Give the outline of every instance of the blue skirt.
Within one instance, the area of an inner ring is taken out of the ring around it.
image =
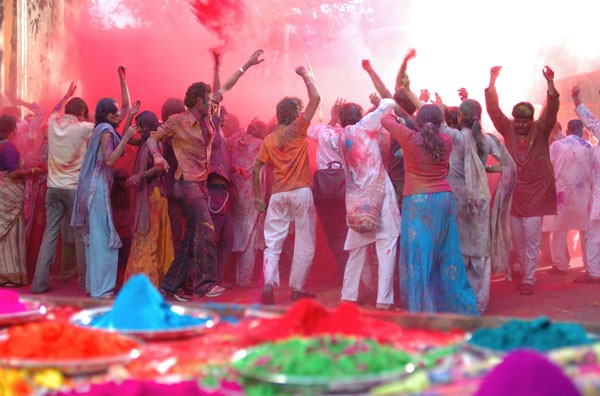
[[[403,200],[403,212],[401,228],[401,241],[399,259],[400,286],[402,305],[405,310],[416,312],[443,312],[472,315],[478,315],[477,301],[473,290],[467,278],[461,251],[458,229],[456,221],[456,202],[452,192],[440,192],[405,196]]]

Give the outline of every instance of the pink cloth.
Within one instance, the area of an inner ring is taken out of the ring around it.
[[[4,290],[0,289],[0,314],[8,314],[21,312],[26,310],[26,307],[20,302],[18,293],[14,291],[10,290]]]

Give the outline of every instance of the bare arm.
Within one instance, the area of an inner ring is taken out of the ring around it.
[[[135,125],[127,129],[118,145],[112,150],[110,146],[111,133],[104,133],[101,139],[101,147],[105,164],[112,167],[122,155],[125,151],[125,147],[129,139],[135,134],[136,130]]]
[[[395,89],[396,90],[404,87],[408,81],[408,77],[406,72],[407,68],[408,61],[416,56],[416,50],[411,48],[405,56],[402,63],[396,78]]]
[[[137,100],[131,108],[127,116],[123,130],[127,131],[132,124],[134,116],[138,113],[141,105],[141,101]],[[141,139],[134,136],[129,139],[128,144],[134,146],[139,146],[143,143]]]
[[[220,78],[220,58],[221,54],[220,53],[217,49],[213,48],[212,50],[214,70],[213,81],[213,92],[217,92],[219,91],[221,87]]]
[[[253,169],[253,182],[254,196],[256,209],[260,212],[264,212],[266,207],[265,203],[262,197],[261,190],[260,173],[261,169],[264,164],[260,161],[256,159]]]
[[[307,122],[310,122],[318,108],[321,98],[319,93],[315,85],[314,81],[309,75],[307,71],[304,66],[300,66],[296,68],[296,72],[303,80],[306,86],[308,94],[309,100],[304,112],[304,117]]]
[[[362,60],[362,65],[363,69],[367,72],[371,79],[373,83],[375,88],[381,97],[382,98],[392,98],[392,94],[375,71],[370,63],[370,61],[365,59],[366,60]]]
[[[128,113],[131,107],[131,103],[130,98],[128,87],[126,79],[126,68],[123,66],[118,66],[118,73],[120,82],[121,92],[121,117],[120,122],[124,120]]]
[[[236,70],[233,74],[218,91],[215,88],[215,99],[221,101],[224,94],[232,88],[237,82],[244,73],[251,67],[258,64],[263,62],[265,60],[259,58],[264,52],[261,48],[253,53],[249,59],[240,69]]]

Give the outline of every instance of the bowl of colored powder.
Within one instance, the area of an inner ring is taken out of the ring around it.
[[[55,369],[70,375],[90,374],[105,371],[110,366],[116,364],[125,364],[140,356],[143,344],[139,340],[119,334],[109,334],[97,330],[80,328],[63,321],[43,320],[42,321],[13,326],[4,331],[0,332],[0,366],[31,369]]]
[[[118,295],[112,307],[102,307],[84,310],[72,316],[70,320],[73,325],[111,332],[117,332],[149,340],[177,339],[197,335],[214,327],[219,321],[219,317],[214,311],[193,307],[168,304],[145,275],[137,275],[129,279]]]
[[[584,327],[575,323],[552,322],[548,317],[543,316],[532,320],[525,321],[515,319],[507,322],[497,328],[483,328],[475,330],[468,342],[468,348],[477,352],[488,353],[497,353],[504,354],[517,349],[531,349],[542,352],[547,352],[561,348],[583,347],[598,342],[598,336],[587,333]]]
[[[332,335],[309,337],[293,337],[279,342],[267,343],[251,348],[238,351],[232,359],[232,368],[247,381],[265,383],[290,390],[305,392],[354,392],[365,391],[375,386],[402,378],[415,370],[412,357],[404,351],[381,345],[370,339]]]
[[[5,326],[23,323],[30,321],[41,319],[46,313],[48,309],[46,305],[38,301],[24,299],[20,298],[19,294],[12,290],[8,290],[0,289],[0,326]]]

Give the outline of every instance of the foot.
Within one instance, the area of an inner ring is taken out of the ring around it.
[[[44,294],[50,292],[51,288],[49,287],[43,289],[37,290],[32,289],[31,292],[33,294]]]
[[[213,285],[204,296],[207,297],[211,298],[219,296],[223,294],[226,290],[225,288],[219,285]]]
[[[265,305],[274,305],[275,303],[273,290],[273,286],[272,285],[266,284],[263,288],[261,295],[261,303]]]
[[[376,305],[376,309],[378,310],[395,311],[400,311],[402,310],[393,304],[377,303]]]
[[[555,266],[552,266],[546,273],[550,274],[559,275],[567,275],[568,273],[568,271],[559,269]]]
[[[105,293],[95,298],[99,299],[108,300],[115,298],[114,297],[114,293],[112,292],[107,292],[109,293]]]
[[[316,298],[316,294],[306,291],[293,290],[291,293],[291,299],[292,301],[296,301],[300,299],[312,299]]]
[[[165,299],[173,299],[180,302],[188,302],[192,300],[192,296],[182,290],[180,290],[174,293],[167,290],[159,286],[158,290]]]
[[[520,294],[523,295],[532,295],[534,291],[534,285],[525,283],[523,283],[520,290]]]
[[[589,284],[600,283],[600,278],[592,278],[587,272],[585,273],[580,275],[573,280],[573,283],[578,283]]]

